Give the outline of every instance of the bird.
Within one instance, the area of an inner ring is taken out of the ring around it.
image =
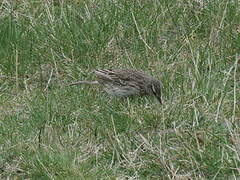
[[[153,96],[158,100],[161,105],[162,103],[162,95],[161,91],[162,87],[161,81],[157,79],[146,73],[141,70],[131,69],[100,69],[94,71],[97,78],[97,80],[93,81],[80,81],[72,83],[69,85],[88,84],[95,84],[102,85],[107,93],[112,96],[119,97],[144,96]]]

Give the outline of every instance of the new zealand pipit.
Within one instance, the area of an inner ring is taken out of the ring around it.
[[[145,72],[132,69],[104,69],[100,70],[96,70],[95,73],[97,77],[97,81],[81,81],[69,84],[71,85],[84,84],[99,84],[105,86],[104,90],[109,94],[113,96],[121,97],[138,96],[143,96],[147,95],[156,97],[158,101],[162,104],[161,93],[161,82],[153,77],[145,73]]]

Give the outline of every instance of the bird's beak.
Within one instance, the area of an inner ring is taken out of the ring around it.
[[[155,96],[159,102],[161,104],[162,104],[162,100],[161,96],[156,96],[155,94]]]
[[[162,100],[160,96],[160,99],[159,97],[157,98],[160,104],[162,104]]]

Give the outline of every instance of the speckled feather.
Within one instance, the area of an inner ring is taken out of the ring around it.
[[[160,87],[161,89],[160,81],[142,71],[131,69],[105,69],[101,70],[96,70],[95,73],[98,79],[99,83],[105,86],[105,90],[110,94],[116,96],[121,96],[121,97],[125,96],[140,95],[140,96],[147,95],[153,95],[152,89],[152,85],[157,87],[155,87],[155,89],[159,89],[159,91],[161,97]],[[159,97],[159,101],[161,101]]]
[[[97,81],[81,81],[69,84],[71,85],[82,84],[100,84],[104,86],[104,90],[109,94],[113,96],[121,97],[136,96],[142,96],[147,95],[156,97],[160,103],[162,103],[161,96],[161,82],[155,78],[149,75],[144,72],[139,70],[129,69],[102,69],[100,70],[96,70],[95,73],[97,77]]]

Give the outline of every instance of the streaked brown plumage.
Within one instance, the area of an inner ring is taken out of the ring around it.
[[[104,90],[109,94],[113,96],[121,97],[138,96],[143,96],[147,95],[156,97],[159,102],[162,103],[161,96],[161,82],[158,80],[142,71],[131,69],[104,69],[100,70],[96,70],[95,73],[97,77],[97,81],[81,81],[70,84],[70,85],[83,84],[99,84],[104,86]]]

